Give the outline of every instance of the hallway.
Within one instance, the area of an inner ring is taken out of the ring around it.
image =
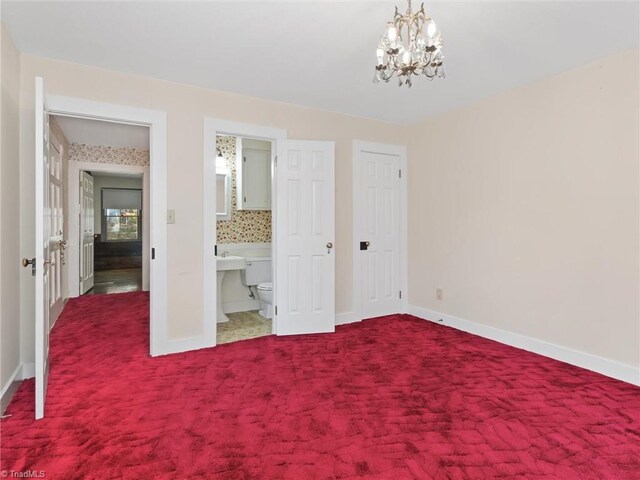
[[[129,269],[121,269],[99,270],[95,271],[94,276],[94,287],[88,291],[83,295],[104,294],[125,293],[142,291],[142,268],[131,268]]]

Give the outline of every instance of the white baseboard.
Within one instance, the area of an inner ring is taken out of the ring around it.
[[[408,313],[417,317],[437,323],[445,325],[508,345],[532,352],[592,371],[623,381],[640,386],[640,367],[626,364],[538,339],[474,322],[409,304]]]
[[[229,313],[244,312],[256,310],[260,310],[260,302],[257,298],[254,300],[251,299],[247,300],[227,302],[223,302],[222,309],[225,314]]]
[[[21,375],[21,379],[26,379],[35,377],[35,362],[32,362],[28,363],[23,363],[22,366]]]
[[[22,374],[22,364],[19,364],[14,371],[10,377],[2,388],[0,396],[0,414],[4,414],[4,412],[18,388],[22,379],[21,372]]]
[[[360,316],[353,312],[348,312],[344,313],[340,313],[336,314],[335,319],[335,325],[342,325],[357,322],[363,320]]]
[[[163,348],[153,352],[152,355],[153,357],[177,353],[181,353],[189,351],[212,347],[215,346],[215,338],[213,342],[204,335],[184,338],[173,340],[168,340],[163,346]]]

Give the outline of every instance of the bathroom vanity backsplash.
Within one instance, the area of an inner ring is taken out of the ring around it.
[[[270,210],[258,210],[254,211],[248,210],[237,211],[236,167],[235,163],[236,147],[236,138],[228,136],[217,136],[217,144],[225,160],[227,168],[231,173],[231,220],[225,221],[217,221],[217,244],[247,243],[271,243],[271,228],[272,216]]]

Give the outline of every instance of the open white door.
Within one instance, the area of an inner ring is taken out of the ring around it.
[[[49,134],[48,166],[49,189],[50,229],[49,255],[51,263],[48,276],[50,309],[49,316],[50,330],[63,310],[64,302],[62,287],[62,267],[64,263],[64,250],[66,245],[63,228],[63,204],[62,199],[63,195],[62,164],[62,145],[55,137],[50,129]]]
[[[49,366],[49,311],[50,307],[49,294],[49,286],[51,223],[51,215],[49,185],[49,120],[45,102],[44,83],[42,77],[36,77],[35,82],[35,219],[35,332],[35,419],[43,419]]]
[[[277,203],[276,208],[276,281],[274,287],[276,315],[276,335],[282,335],[325,332],[333,332],[335,328],[335,252],[334,248],[335,214],[334,143],[330,142],[288,140],[278,142],[278,158],[276,168]]]
[[[94,286],[94,225],[95,221],[94,212],[94,180],[92,176],[86,172],[80,171],[80,202],[81,206],[80,221],[81,226],[80,239],[81,246],[80,251],[80,294],[84,294]]]

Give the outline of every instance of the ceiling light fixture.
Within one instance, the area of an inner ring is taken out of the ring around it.
[[[376,52],[377,62],[375,69],[374,83],[378,83],[382,80],[388,83],[394,76],[398,77],[400,86],[404,85],[412,86],[412,75],[424,75],[430,80],[436,77],[445,78],[443,63],[444,57],[441,51],[443,41],[434,21],[425,12],[423,3],[417,12],[412,13],[411,0],[408,0],[408,7],[405,15],[401,15],[396,5],[393,21],[388,22],[386,32],[382,35]]]

